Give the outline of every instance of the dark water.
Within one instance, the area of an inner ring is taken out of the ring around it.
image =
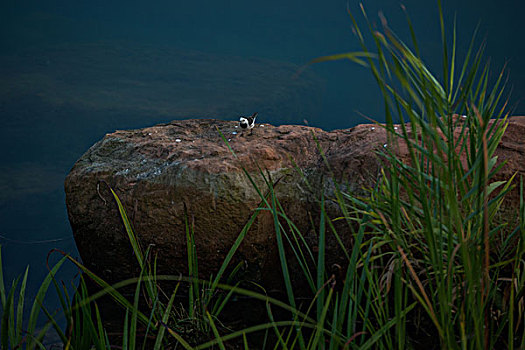
[[[166,1],[2,1],[0,7],[0,112],[2,136],[0,142],[0,235],[6,280],[21,272],[27,264],[31,265],[31,287],[41,280],[46,272],[45,260],[50,248],[58,248],[77,256],[64,205],[63,180],[76,159],[106,133],[118,129],[142,127],[175,119],[205,116],[226,119],[237,119],[239,115],[259,111],[259,120],[276,124],[304,122],[327,129],[350,127],[365,120],[360,113],[382,121],[382,105],[375,83],[366,69],[349,62],[324,63],[312,66],[297,77],[297,70],[311,59],[323,55],[359,50],[346,9],[348,0],[318,1]],[[525,113],[525,104],[518,104],[525,96],[525,30],[522,24],[525,7],[520,0],[453,0],[444,2],[446,21],[450,29],[455,14],[457,18],[459,52],[461,56],[476,24],[480,22],[479,37],[487,42],[487,53],[496,72],[507,62],[513,94],[510,101],[517,115]],[[412,17],[425,60],[433,69],[440,69],[441,51],[437,6],[433,0],[402,1]],[[363,1],[374,23],[379,9],[385,13],[391,27],[408,41],[406,23],[398,1]],[[70,265],[62,270],[62,278],[69,282],[76,272]],[[349,7],[360,19],[358,3],[351,1]]]

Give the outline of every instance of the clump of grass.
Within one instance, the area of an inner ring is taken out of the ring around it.
[[[4,282],[3,269],[3,265],[1,255],[1,245],[0,248],[0,298],[2,305],[1,329],[0,338],[1,347],[4,349],[13,348],[11,349],[21,348],[24,342],[29,350],[36,347],[43,348],[42,341],[51,325],[47,324],[38,331],[37,324],[38,318],[47,292],[54,276],[62,264],[64,263],[65,259],[60,260],[50,271],[41,284],[31,305],[31,309],[28,319],[27,324],[23,324],[25,314],[26,301],[25,297],[26,293],[27,280],[29,272],[29,265],[26,269],[19,288],[20,276],[13,281],[9,289],[6,289]]]
[[[522,276],[524,231],[522,224],[514,230],[493,221],[501,206],[505,194],[510,191],[514,177],[504,181],[493,181],[504,163],[498,164],[494,153],[508,124],[505,100],[500,103],[504,91],[503,72],[499,74],[493,86],[489,87],[490,67],[482,64],[483,47],[474,53],[474,37],[467,51],[465,60],[458,67],[456,60],[456,29],[452,33],[452,48],[449,56],[441,5],[438,0],[443,46],[443,81],[439,81],[423,64],[414,34],[411,49],[392,32],[383,17],[383,32],[376,31],[369,22],[376,59],[368,58],[367,62],[381,90],[385,106],[386,124],[382,125],[388,134],[388,147],[380,153],[385,164],[377,185],[357,208],[366,211],[373,219],[368,232],[389,245],[383,252],[393,256],[402,275],[402,284],[410,289],[411,295],[426,312],[443,348],[520,348],[524,346],[523,326],[517,317],[523,317],[523,310],[517,307],[517,296],[525,290]],[[373,56],[355,19],[351,16],[356,34],[367,57]],[[496,249],[510,250],[513,258],[502,261],[495,260]],[[400,154],[400,143],[406,146],[408,154],[404,159]],[[342,58],[338,56],[328,56],[317,60],[326,61]],[[498,237],[507,234],[508,238],[496,246]],[[400,131],[393,125],[396,119],[400,121]],[[366,13],[361,6],[364,18],[368,21]],[[524,217],[521,206],[521,223]]]

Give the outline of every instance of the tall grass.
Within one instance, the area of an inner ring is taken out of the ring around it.
[[[316,249],[309,245],[278,197],[279,181],[263,168],[256,173],[243,172],[260,197],[260,204],[246,223],[215,275],[204,280],[199,278],[198,247],[191,213],[185,210],[188,277],[159,275],[151,248],[142,246],[116,193],[111,190],[140,269],[139,276],[111,285],[66,254],[49,272],[35,298],[26,325],[23,321],[25,312],[25,293],[28,271],[5,288],[0,255],[1,348],[45,348],[42,342],[47,330],[54,329],[67,349],[108,349],[116,346],[126,349],[196,348],[351,349],[406,349],[423,347],[449,349],[525,348],[524,320],[525,308],[525,211],[523,178],[519,180],[520,204],[514,213],[511,207],[504,215],[516,214],[517,221],[504,221],[498,216],[505,196],[515,185],[515,178],[495,181],[503,163],[498,163],[494,153],[508,124],[503,95],[503,73],[491,83],[489,65],[482,65],[483,47],[476,51],[474,37],[464,59],[459,65],[456,56],[456,29],[452,31],[452,47],[448,46],[441,5],[438,0],[443,46],[443,72],[440,80],[422,62],[416,40],[408,46],[390,30],[384,19],[381,32],[371,25],[362,7],[372,42],[371,49],[353,14],[349,14],[363,51],[318,58],[315,62],[348,59],[369,67],[380,88],[385,105],[386,124],[381,124],[388,136],[387,146],[378,153],[383,169],[373,185],[359,194],[346,192],[343,186],[335,184],[333,199],[319,193],[317,219],[311,221],[317,237]],[[261,289],[250,290],[232,282],[240,265],[231,266],[236,252],[258,216],[263,212],[272,215],[285,297],[282,301],[266,295]],[[221,313],[232,305],[234,296],[248,297],[266,307],[267,321],[231,330],[221,322]],[[107,332],[97,301],[107,295],[121,307],[124,318],[121,330],[116,336]],[[84,272],[76,292],[71,298],[63,283],[56,280],[56,273],[67,259]],[[66,322],[65,328],[57,321],[59,314],[46,309],[43,298],[52,284],[56,290]],[[344,258],[340,277],[328,273],[327,264],[334,248],[329,242],[336,242]],[[100,291],[89,295],[84,278],[100,286]],[[41,310],[50,320],[37,332],[37,321]],[[298,286],[308,288],[310,299],[298,298]],[[336,205],[339,215],[327,209],[327,200]],[[133,297],[125,297],[122,289],[134,287]],[[181,295],[187,304],[179,306],[174,300]],[[319,145],[319,151],[328,168],[329,163]],[[221,133],[223,140],[235,157],[235,153]],[[407,15],[410,32],[415,32]],[[342,243],[352,241],[351,249]]]
[[[394,34],[383,19],[383,32],[376,31],[368,21],[365,9],[361,7],[373,38],[373,52],[376,59],[368,58],[367,62],[381,90],[385,105],[386,124],[382,125],[388,134],[387,148],[380,152],[384,165],[378,184],[360,207],[375,219],[369,233],[379,236],[388,246],[403,274],[403,284],[410,289],[412,296],[425,311],[444,349],[516,348],[523,348],[523,327],[515,316],[523,317],[523,310],[516,310],[516,295],[523,292],[523,278],[519,276],[524,255],[523,245],[524,235],[522,224],[514,230],[507,226],[515,221],[511,217],[508,223],[494,221],[504,197],[512,188],[513,177],[504,181],[493,181],[504,163],[498,164],[494,153],[508,125],[505,101],[500,101],[504,91],[503,72],[498,75],[490,88],[490,65],[482,65],[483,47],[474,53],[474,37],[462,63],[456,66],[456,29],[452,33],[452,50],[447,45],[441,4],[438,0],[443,46],[443,78],[441,83],[423,64],[414,35],[412,49]],[[354,17],[350,14],[356,34],[367,57],[373,56]],[[498,251],[511,251],[510,258],[502,261],[497,260]],[[317,61],[326,61],[342,58],[330,55]],[[402,144],[408,149],[405,157],[400,156]],[[400,120],[399,131],[394,125],[394,120]],[[507,236],[501,244],[500,236]]]

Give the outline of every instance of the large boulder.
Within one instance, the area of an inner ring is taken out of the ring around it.
[[[319,200],[321,193],[333,194],[333,182],[346,183],[346,190],[357,190],[371,185],[377,176],[380,164],[375,152],[386,145],[386,134],[383,128],[370,124],[343,130],[327,131],[307,126],[285,125],[277,127],[267,124],[258,124],[252,134],[241,132],[237,122],[206,119],[176,121],[139,130],[118,131],[107,135],[87,151],[76,163],[65,181],[67,209],[77,245],[84,264],[109,281],[117,281],[136,273],[136,263],[116,205],[109,190],[113,188],[122,202],[143,248],[152,245],[160,273],[187,275],[185,219],[194,229],[200,274],[204,277],[216,272],[233,243],[261,201],[260,195],[254,187],[253,181],[263,195],[269,191],[263,175],[269,178],[284,209],[315,250],[316,232],[310,223],[319,217]],[[271,288],[280,285],[281,274],[276,245],[273,219],[268,212],[261,211],[236,254],[235,262],[243,262],[248,277]],[[497,152],[500,161],[508,162],[502,174],[509,177],[515,172],[525,175],[525,118],[515,118],[511,123]],[[341,256],[336,242],[329,242],[329,266],[336,266]],[[336,205],[328,200],[328,210],[336,216]],[[344,243],[350,245],[350,234],[342,232]],[[515,204],[518,198],[515,190],[511,197]],[[318,149],[324,150],[326,163]],[[225,140],[236,154],[234,157]]]

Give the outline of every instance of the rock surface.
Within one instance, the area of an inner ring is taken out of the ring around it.
[[[77,162],[66,179],[65,187],[68,213],[80,254],[86,265],[110,281],[120,280],[135,273],[136,264],[116,206],[106,185],[111,186],[121,199],[143,247],[151,245],[158,256],[158,268],[161,273],[186,275],[186,240],[184,214],[186,209],[190,222],[194,225],[200,272],[203,277],[216,272],[234,241],[262,200],[243,170],[243,166],[263,193],[268,189],[258,167],[271,177],[277,195],[285,211],[296,223],[308,242],[316,242],[310,222],[318,217],[319,207],[317,199],[322,191],[330,193],[334,181],[348,183],[351,190],[357,190],[372,183],[378,172],[379,164],[373,152],[385,146],[386,134],[382,128],[369,124],[343,130],[327,131],[311,127],[285,125],[277,127],[260,123],[251,135],[241,133],[236,122],[205,119],[177,121],[139,130],[119,131],[107,135],[87,151]],[[236,256],[236,262],[242,261],[249,278],[271,288],[280,285],[281,276],[272,218],[267,212],[261,212],[251,227]],[[515,117],[510,125],[497,152],[500,161],[507,160],[501,176],[507,177],[516,172],[525,176],[525,117]],[[331,242],[330,264],[339,262],[336,244]],[[324,151],[330,168],[326,167],[317,147],[317,142]],[[219,129],[238,157],[234,157],[221,137]],[[518,193],[514,191],[511,198],[516,202]]]

